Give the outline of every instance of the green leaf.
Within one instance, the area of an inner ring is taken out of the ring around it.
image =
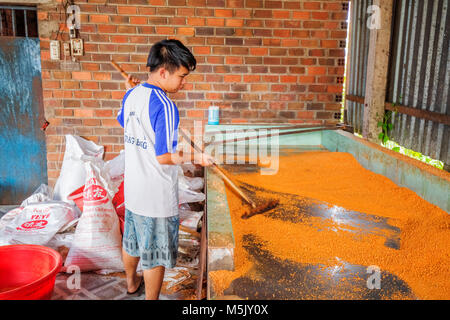
[[[400,152],[400,147],[394,147],[392,150],[396,152]]]
[[[383,122],[378,122],[377,125],[377,127],[379,127],[383,126]]]
[[[388,123],[388,129],[391,130],[392,130],[393,126],[392,123]]]
[[[383,139],[383,143],[385,143],[389,140],[388,136],[385,135]]]
[[[384,136],[384,133],[383,132],[378,135],[379,140],[383,140]]]

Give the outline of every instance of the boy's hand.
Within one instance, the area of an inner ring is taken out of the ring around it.
[[[125,83],[126,90],[128,90],[132,88],[140,83],[140,80],[130,75],[129,75]]]
[[[211,166],[215,161],[215,159],[211,156],[205,153],[202,153],[199,158],[199,160],[200,160],[198,164],[199,164],[204,167]]]

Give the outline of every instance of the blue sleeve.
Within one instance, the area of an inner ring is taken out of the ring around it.
[[[122,127],[124,127],[124,110],[125,102],[128,97],[130,94],[137,86],[128,90],[124,96],[122,102],[122,106],[118,113],[117,120]]]
[[[123,114],[124,110],[123,105],[122,107],[119,111],[117,118],[117,120],[121,126],[123,129],[124,127],[124,118]]]
[[[175,107],[175,119],[174,134],[172,146],[173,150],[175,151],[177,147],[178,139],[178,135],[179,117],[179,113],[177,107]]]
[[[169,152],[168,147],[168,132],[166,124],[166,118],[164,108],[161,108],[156,117],[155,122],[155,127],[154,125],[155,131],[155,150],[156,156],[158,156]]]
[[[150,98],[150,118],[151,124],[155,132],[155,152],[157,156],[167,153],[171,153],[175,152],[177,143],[177,131],[179,119],[178,111],[174,103],[167,98],[164,94],[156,90],[155,89]]]

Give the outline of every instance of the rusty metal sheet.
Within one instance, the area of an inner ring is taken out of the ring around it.
[[[407,0],[397,0],[395,6],[393,39],[392,43],[387,102],[407,105],[421,110],[449,114],[450,110],[449,80],[450,76],[450,58],[449,54],[450,42],[450,0],[411,1]],[[449,141],[449,129],[447,125],[404,114],[395,114],[392,120],[394,128],[391,134],[391,138],[401,145],[442,161],[446,164],[450,164]]]
[[[350,40],[351,45],[349,55],[350,53],[349,65],[348,67],[349,71],[347,75],[349,77],[348,82],[347,95],[364,96],[365,92],[367,68],[367,63],[369,46],[370,30],[367,26],[367,20],[369,16],[367,9],[374,2],[371,0],[363,0],[361,1],[352,1],[351,6],[351,12],[350,17],[351,21]],[[354,132],[361,134],[362,132],[364,109],[364,104],[354,101],[346,101],[347,115],[347,123],[354,127]]]

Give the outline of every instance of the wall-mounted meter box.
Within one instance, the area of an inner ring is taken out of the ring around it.
[[[50,56],[52,60],[60,60],[60,42],[57,40],[53,40],[51,41],[50,42]]]

